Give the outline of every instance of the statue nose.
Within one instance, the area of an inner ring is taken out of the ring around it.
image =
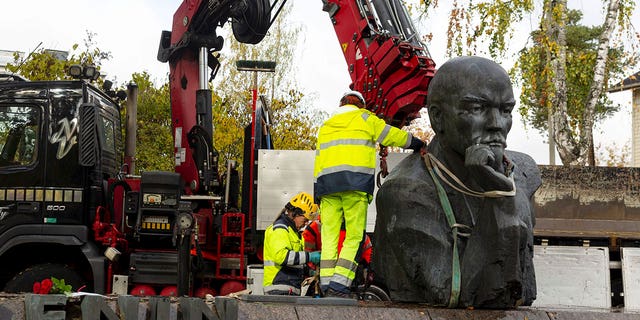
[[[500,111],[498,108],[490,108],[487,114],[487,124],[488,128],[493,129],[502,129],[505,125],[505,120]]]

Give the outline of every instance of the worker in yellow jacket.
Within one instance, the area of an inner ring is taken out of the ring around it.
[[[300,295],[301,284],[305,277],[305,266],[308,261],[318,265],[320,260],[320,251],[308,252],[304,251],[303,242],[300,231],[309,221],[314,219],[317,209],[310,193],[302,192],[294,196],[285,206],[272,225],[269,226],[265,232],[265,237],[263,250],[264,258],[264,268],[263,283],[265,295]]]
[[[356,274],[358,250],[365,234],[367,209],[373,197],[376,160],[376,143],[386,146],[396,146],[419,151],[426,143],[407,132],[389,125],[369,111],[365,109],[366,103],[361,93],[356,91],[349,91],[342,96],[338,110],[319,128],[314,168],[314,188],[315,198],[320,200],[323,224],[321,235],[323,243],[320,265],[320,284],[325,296],[350,297],[350,288]],[[338,257],[338,240],[343,219],[345,224],[346,234],[343,246]]]

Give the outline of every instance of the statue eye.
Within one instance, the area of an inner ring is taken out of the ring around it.
[[[484,110],[484,106],[480,104],[476,103],[474,103],[469,106],[469,111],[473,113],[479,113],[483,111]]]

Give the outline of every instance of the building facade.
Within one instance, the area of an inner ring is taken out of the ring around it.
[[[631,164],[634,167],[640,167],[640,72],[638,72],[625,79],[617,85],[609,89],[608,92],[614,92],[632,90],[632,122],[631,155],[632,155]]]

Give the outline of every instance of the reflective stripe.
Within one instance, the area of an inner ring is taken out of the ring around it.
[[[374,175],[375,173],[375,168],[371,168],[362,166],[342,165],[338,165],[340,166],[335,166],[326,168],[319,172],[316,178],[316,179],[324,175],[343,171],[347,171],[366,174]]]
[[[369,117],[370,115],[367,113],[365,112],[361,114],[361,116],[365,122],[366,122],[366,121]]]
[[[292,286],[286,285],[271,285],[263,288],[264,292],[267,293],[270,291],[278,290],[283,291],[290,291],[296,295],[300,295],[300,289],[296,288]]]
[[[323,286],[328,286],[330,284],[332,277],[333,276],[321,276],[320,279],[320,284]]]
[[[407,141],[405,142],[404,146],[401,146],[405,149],[406,149],[410,146],[413,139],[413,135],[409,132],[406,133],[408,133],[407,137]]]
[[[305,264],[307,261],[307,252],[305,251],[289,251],[283,265],[290,266],[295,266]]]
[[[282,228],[283,229],[287,230],[288,228],[288,226],[284,224],[274,224],[272,229]]]
[[[357,264],[348,260],[340,258],[339,258],[336,264],[336,267],[341,267],[347,269],[352,272],[355,272],[357,269]]]
[[[306,264],[309,259],[308,260],[309,253],[305,251],[300,251],[299,253],[298,251],[299,261],[298,265],[302,265]]]
[[[336,273],[335,273],[331,279],[331,281],[344,286],[344,287],[349,288],[352,282],[352,279],[350,279],[343,275]]]
[[[336,260],[321,260],[320,264],[320,268],[335,268],[337,263]]]
[[[382,143],[389,133],[391,129],[392,128],[388,125],[386,125],[380,134],[380,135],[377,140],[378,143]]]
[[[319,145],[319,150],[327,149],[328,148],[337,146],[346,145],[365,146],[374,148],[375,144],[370,140],[366,139],[336,139]]]
[[[335,269],[335,274],[339,274],[352,280],[355,279],[355,272],[346,268],[339,266],[338,265]]]
[[[303,269],[304,267],[304,265],[303,265],[297,264],[299,265],[287,265],[286,267],[290,269]],[[278,266],[277,263],[276,263],[272,261],[265,261],[264,264],[265,267],[269,267]]]
[[[288,265],[294,265],[295,263],[296,253],[292,251],[289,251],[287,255],[286,262],[283,264]]]

